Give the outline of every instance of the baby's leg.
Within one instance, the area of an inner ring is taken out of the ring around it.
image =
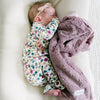
[[[43,71],[43,73],[47,80],[47,84],[44,89],[44,94],[45,94],[48,95],[46,94],[51,95],[55,95],[56,96],[61,94],[61,91],[59,91],[64,89],[64,87],[59,80],[57,75],[52,65],[51,64],[50,60],[47,56],[43,56],[43,58],[42,56],[40,61],[43,61],[39,63],[41,63],[41,67]]]
[[[39,86],[40,87],[45,86],[47,82],[45,78],[44,77],[43,72],[42,74],[42,69],[39,67],[38,58],[34,58],[36,57],[32,58],[34,57],[30,58],[26,58],[28,59],[24,58],[24,72],[25,76],[29,83],[30,83],[34,86]]]
[[[45,91],[46,94],[44,95],[47,95],[56,96],[61,94],[61,91],[57,89],[56,91],[56,89],[54,90],[50,85],[46,85],[47,82],[45,78],[44,77],[41,67],[40,68],[39,64],[40,66],[43,59],[35,58],[36,59],[30,58],[26,58],[28,59],[23,59],[25,60],[24,65],[24,72],[25,76],[29,83],[30,83],[34,86],[45,86],[46,84]],[[42,64],[44,64],[43,62]]]

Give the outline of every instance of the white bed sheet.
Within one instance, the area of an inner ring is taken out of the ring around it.
[[[4,1],[0,1],[0,17],[3,19],[0,19],[0,61],[1,59],[0,66],[0,90],[1,100],[28,100],[26,99],[33,100],[56,100],[56,97],[43,96],[42,94],[43,88],[34,87],[29,84],[24,78],[23,71],[23,67],[21,61],[21,51],[23,47],[25,41],[25,37],[28,32],[29,32],[29,28],[26,15],[28,8],[28,4],[32,2],[37,0],[2,0]],[[78,65],[79,65],[89,80],[93,89],[95,89],[96,100],[100,100],[100,93],[99,95],[100,89],[100,84],[99,86],[100,81],[99,77],[100,73],[99,67],[100,63],[98,61],[99,57],[99,48],[100,50],[99,43],[99,37],[100,39],[99,33],[100,31],[98,25],[100,25],[100,21],[97,21],[97,19],[99,20],[100,13],[99,12],[100,6],[100,2],[96,2],[99,0],[92,0],[91,4],[90,1],[91,0],[62,0],[58,5],[56,8],[57,12],[59,17],[62,17],[66,15],[70,12],[72,11],[76,11],[79,15],[79,16],[89,20],[90,22],[93,26],[96,33],[94,41],[91,47],[91,50],[88,52],[81,53],[74,57],[73,56],[73,61]],[[95,79],[95,81],[92,79],[93,75]],[[97,84],[94,86],[94,81]],[[90,11],[89,8],[89,4],[90,6]],[[88,16],[89,14],[89,18]],[[91,73],[92,71],[92,75]]]
[[[94,77],[94,88],[95,92],[96,100],[100,100],[100,60],[99,62],[100,56],[100,0],[91,0],[91,4],[89,12],[89,21],[93,27],[95,32],[95,36],[94,41],[92,45],[92,47],[89,53],[90,59],[90,64],[92,73]]]

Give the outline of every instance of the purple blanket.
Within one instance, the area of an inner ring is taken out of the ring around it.
[[[65,87],[66,87],[62,92],[63,99],[60,100],[93,100],[92,92],[91,91],[91,87],[88,80],[87,79],[81,69],[72,62],[70,58],[76,54],[81,51],[88,50],[89,47],[91,43],[94,36],[94,33],[91,27],[82,19],[78,17],[72,16],[66,16],[60,19],[60,23],[56,32],[52,39],[50,40],[49,51],[50,58],[56,72],[57,73],[60,80]]]

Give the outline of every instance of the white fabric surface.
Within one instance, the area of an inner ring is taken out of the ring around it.
[[[95,32],[95,37],[93,42],[92,47],[90,50],[89,54],[90,56],[90,60],[91,70],[94,77],[94,87],[95,93],[94,91],[96,99],[96,100],[100,100],[100,60],[99,62],[100,56],[100,0],[91,0],[91,5],[90,3],[91,7],[90,5],[89,16],[89,21],[93,27]]]
[[[4,0],[0,1],[0,17],[3,19],[0,19],[0,66],[0,90],[1,100],[36,100],[56,100],[56,97],[42,96],[43,88],[35,87],[34,87],[27,82],[24,78],[23,71],[23,66],[21,62],[21,52],[25,41],[25,37],[26,35],[29,31],[29,25],[27,19],[27,14],[28,8],[30,3],[38,0]],[[89,1],[91,0],[61,0],[61,1],[56,8],[57,12],[59,17],[62,17],[66,15],[70,12],[72,11],[76,11],[79,15],[79,16],[89,20],[89,21],[92,25],[94,28],[96,34],[93,43],[89,52],[79,53],[77,56],[73,57],[73,61],[81,68],[86,76],[89,80],[93,89],[95,89],[96,100],[100,100],[100,93],[99,95],[100,89],[100,84],[99,86],[100,80],[98,76],[100,75],[99,71],[100,72],[99,68],[98,68],[100,64],[98,60],[100,58],[99,53],[99,48],[100,50],[99,43],[100,43],[99,40],[100,36],[99,35],[100,31],[98,26],[100,25],[100,21],[99,19],[100,17],[99,8],[100,10],[100,2],[96,2],[99,0],[92,0],[92,2]],[[94,82],[93,80],[93,75],[95,80]],[[95,81],[95,86],[93,86],[93,84]],[[51,0],[54,2],[57,0]],[[99,21],[98,21],[97,21],[98,18]],[[89,9],[90,6],[90,11]],[[89,13],[89,18],[88,16]],[[92,71],[92,75],[91,73]]]

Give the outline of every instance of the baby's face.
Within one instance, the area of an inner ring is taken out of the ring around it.
[[[46,8],[43,13],[44,13],[44,16],[42,16],[42,23],[44,23],[44,25],[48,25],[52,20],[53,18],[56,14],[55,9],[51,6],[47,8]]]

